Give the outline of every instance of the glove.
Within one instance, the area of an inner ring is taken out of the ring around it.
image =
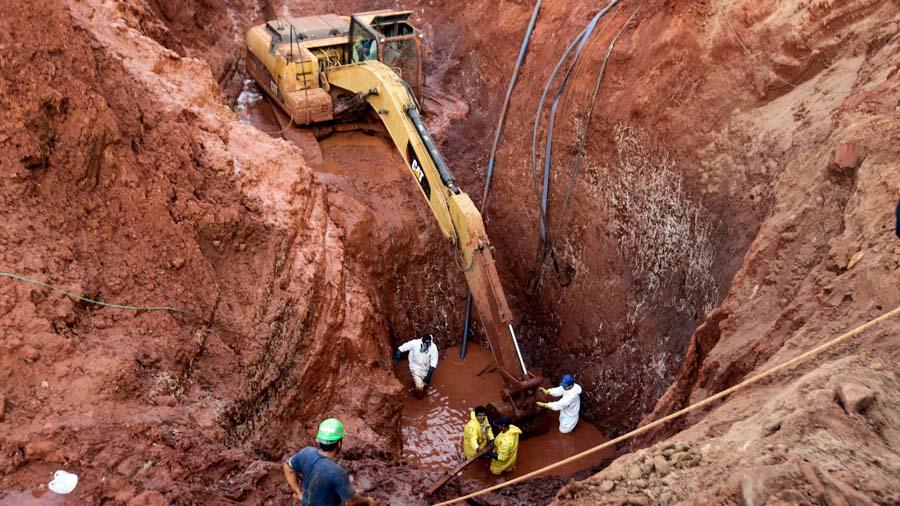
[[[495,460],[499,457],[498,456],[496,452],[492,452],[488,454],[488,457],[493,460]]]
[[[434,367],[429,367],[428,371],[423,380],[425,384],[430,384],[432,377],[433,373],[435,369]]]
[[[541,387],[540,390],[543,394],[548,395],[549,395],[549,389]]]
[[[549,404],[545,402],[536,402],[536,403],[539,407],[548,408],[549,408]]]
[[[402,356],[402,352],[398,349],[394,351],[393,359],[393,363],[395,363],[395,364],[401,360]]]

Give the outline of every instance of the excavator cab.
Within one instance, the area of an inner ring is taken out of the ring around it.
[[[381,62],[390,68],[404,81],[408,84],[419,102],[423,102],[424,81],[422,65],[421,44],[422,34],[407,21],[413,11],[401,11],[383,10],[351,15],[350,30],[350,63],[374,60]]]

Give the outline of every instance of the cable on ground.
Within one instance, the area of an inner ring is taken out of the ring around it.
[[[6,272],[0,272],[0,277],[5,277],[21,281],[43,287],[63,294],[74,299],[101,306],[127,310],[148,311],[168,311],[182,313],[189,313],[186,310],[168,306],[142,306],[119,304],[109,303],[96,300],[64,290],[38,280],[17,274]]]
[[[805,361],[826,350],[844,342],[866,330],[890,318],[900,315],[900,307],[896,308],[806,352],[777,366],[756,375],[720,392],[664,417],[656,420],[616,438],[545,467],[491,487],[463,496],[439,503],[435,506],[449,505],[469,499],[513,485],[548,471],[562,466],[592,454],[611,447],[619,443],[655,428],[690,412],[710,404],[746,387],[758,382],[781,371]]]
[[[0,271],[0,276],[40,286],[65,295],[73,299],[96,305],[118,309],[140,311],[166,311],[177,313],[189,323],[195,325],[199,325],[210,328],[215,328],[224,332],[247,339],[255,338],[215,320],[215,308],[211,311],[210,316],[204,316],[192,310],[168,306],[142,306],[110,303],[96,300],[61,289],[36,279],[12,273]]]
[[[726,7],[731,7],[735,2],[730,3],[732,4],[720,6],[719,13],[724,18],[727,25],[750,62],[765,73],[769,74],[779,81],[793,88],[798,88],[801,84],[794,83],[783,78],[773,70],[756,59],[737,32],[732,23],[729,15],[725,10]],[[835,94],[844,94],[851,95],[873,89],[885,83],[874,84],[868,87],[853,88],[849,90],[838,90],[834,91],[824,90],[820,90],[824,95]],[[888,40],[889,43],[896,35]]]

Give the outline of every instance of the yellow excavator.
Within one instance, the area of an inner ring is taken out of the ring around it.
[[[455,247],[495,361],[505,383],[501,401],[492,405],[496,414],[523,421],[535,414],[534,396],[543,379],[527,370],[512,324],[512,316],[496,270],[491,248],[480,213],[468,195],[460,190],[427,130],[421,116],[420,105],[423,93],[422,34],[408,22],[412,11],[380,10],[344,17],[332,14],[270,21],[252,28],[246,34],[246,67],[249,73],[274,102],[298,125],[348,121],[370,106],[383,123],[434,214],[441,232]]]

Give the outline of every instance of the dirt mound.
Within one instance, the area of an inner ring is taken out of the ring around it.
[[[0,271],[23,274],[98,300],[179,307],[180,311],[122,311],[77,301],[35,285],[0,279],[0,488],[11,502],[39,493],[54,469],[66,468],[82,477],[73,501],[96,503],[288,503],[279,461],[307,442],[322,416],[340,416],[349,430],[344,459],[361,491],[391,504],[422,504],[421,485],[437,476],[403,464],[399,453],[402,388],[390,369],[390,347],[427,326],[449,345],[458,339],[466,290],[451,255],[388,142],[336,136],[320,144],[321,163],[296,146],[242,123],[229,108],[244,87],[242,35],[247,26],[276,16],[321,14],[321,1],[105,2],[57,0],[43,3],[0,2]],[[900,304],[900,252],[890,221],[900,186],[897,176],[898,10],[893,2],[673,2],[648,0],[612,52],[591,126],[583,124],[588,95],[609,43],[638,4],[625,1],[604,19],[573,71],[558,114],[548,205],[554,260],[541,263],[537,173],[531,167],[531,139],[537,99],[563,47],[600,8],[595,2],[545,2],[507,118],[487,225],[528,360],[552,376],[573,372],[585,389],[583,415],[611,435],[664,415],[798,353]],[[743,502],[900,502],[896,395],[896,321],[828,355],[637,442],[647,446],[681,431],[676,437],[619,459],[600,474],[562,489],[558,503]],[[426,68],[428,101],[444,154],[464,189],[478,197],[496,118],[532,2],[409,2],[432,50]],[[549,502],[564,480],[546,477],[485,498],[487,504]],[[328,5],[339,14],[384,7],[379,2],[341,0]],[[464,480],[441,492],[446,499],[482,487]],[[583,153],[583,167],[572,181],[572,161]],[[588,142],[582,149],[574,141],[586,129]]]
[[[275,463],[306,440],[323,414],[340,416],[354,436],[348,439],[348,455],[391,455],[398,444],[397,413],[380,407],[398,404],[401,387],[391,372],[388,329],[375,311],[368,268],[346,254],[344,239],[354,231],[341,225],[341,200],[313,177],[297,149],[238,122],[227,106],[206,63],[170,51],[142,33],[149,13],[117,5],[51,2],[37,6],[2,3],[2,44],[7,54],[0,69],[0,100],[3,104],[3,270],[33,277],[98,300],[179,307],[185,312],[117,311],[75,301],[33,285],[2,282],[2,415],[0,419],[0,489],[19,490],[37,486],[57,467],[72,469],[82,475],[76,498],[97,502],[163,495],[167,501],[194,501],[222,497],[257,501],[285,494],[264,485],[279,477]]]
[[[802,4],[755,2],[740,6],[716,5],[703,33],[707,52],[718,57],[715,72],[751,93],[741,98],[706,139],[695,137],[706,191],[726,188],[734,204],[744,200],[750,213],[761,205],[768,210],[724,301],[695,332],[676,380],[644,421],[656,419],[784,361],[898,305],[900,247],[892,233],[892,209],[899,191],[895,145],[900,133],[892,116],[900,86],[894,54],[898,51],[896,7],[883,2],[855,2],[816,9]],[[590,480],[564,488],[557,497],[560,504],[676,502],[759,504],[774,500],[795,503],[894,504],[900,490],[890,477],[900,464],[894,451],[897,435],[890,384],[900,371],[886,359],[898,354],[897,321],[890,321],[853,342],[728,400],[711,410],[699,411],[643,439],[644,444],[685,429],[671,440],[624,457]],[[751,48],[779,48],[748,58],[741,45]],[[740,139],[748,148],[738,150],[735,141]],[[716,103],[700,96],[701,103]]]

